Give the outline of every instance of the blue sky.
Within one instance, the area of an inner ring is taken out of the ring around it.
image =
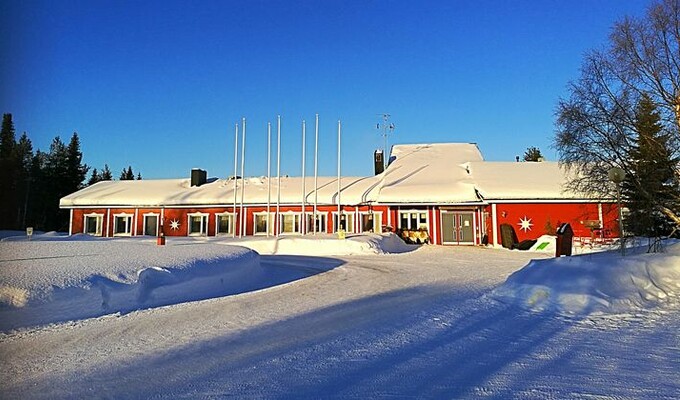
[[[604,46],[613,23],[626,15],[642,16],[648,1],[599,0],[471,1],[100,1],[5,1],[0,2],[1,89],[0,109],[13,114],[17,133],[26,131],[36,147],[46,151],[55,135],[67,141],[74,130],[80,135],[86,164],[100,168],[107,162],[116,176],[127,164],[147,178],[186,177],[193,166],[207,169],[209,176],[225,177],[233,173],[234,124],[247,117],[246,175],[266,175],[266,123],[282,116],[282,174],[301,174],[301,121],[307,120],[307,174],[313,173],[313,115],[320,114],[319,171],[323,176],[336,174],[336,121],[343,121],[343,175],[372,175],[372,152],[384,144],[376,128],[381,113],[390,113],[396,129],[389,143],[476,142],[487,160],[512,160],[531,146],[538,146],[549,160],[558,157],[550,147],[554,129],[554,110],[559,96],[565,96],[567,81],[576,79],[584,52]]]

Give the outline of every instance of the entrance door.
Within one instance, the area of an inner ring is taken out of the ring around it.
[[[470,212],[442,212],[442,242],[445,244],[458,244],[469,245],[474,244],[474,213]]]
[[[157,236],[158,219],[158,215],[145,215],[144,218],[144,235],[153,236]]]

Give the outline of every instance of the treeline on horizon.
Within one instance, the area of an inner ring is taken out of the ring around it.
[[[17,141],[11,113],[4,113],[0,138],[0,230],[24,230],[27,226],[42,231],[68,231],[69,217],[68,211],[59,209],[59,200],[69,194],[100,181],[113,180],[112,174],[107,164],[99,171],[94,167],[86,183],[86,178],[91,166],[84,164],[78,133],[74,132],[66,145],[58,135],[53,140],[47,153],[39,150],[34,151],[32,143],[25,131]],[[119,180],[142,180],[141,174],[137,173],[136,178],[131,166],[122,169]]]

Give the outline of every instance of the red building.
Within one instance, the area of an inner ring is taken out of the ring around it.
[[[377,232],[396,230],[417,242],[460,245],[501,244],[501,225],[507,224],[513,227],[519,241],[553,233],[561,223],[570,223],[576,235],[588,238],[618,235],[616,204],[610,199],[596,199],[566,190],[567,175],[554,162],[486,162],[475,144],[445,143],[444,144],[394,145],[390,164],[381,174],[366,177],[317,177],[299,177],[227,179],[206,179],[201,170],[192,170],[192,178],[182,179],[100,182],[61,199],[60,206],[71,211],[70,232],[109,237],[120,236],[197,236],[298,235],[336,232],[339,228],[348,233]]]

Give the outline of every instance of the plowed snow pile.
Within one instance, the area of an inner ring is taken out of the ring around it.
[[[270,271],[263,268],[259,254],[336,255],[359,254],[378,254],[413,250],[415,246],[408,246],[395,235],[357,235],[341,241],[332,235],[322,235],[306,238],[296,237],[266,238],[169,238],[166,246],[157,246],[155,239],[143,238],[94,238],[84,235],[69,237],[49,233],[35,236],[30,242],[25,236],[6,237],[0,244],[0,332],[49,323],[83,319],[119,312],[125,312],[252,291],[302,278],[322,271],[308,268]]]
[[[623,257],[617,252],[596,253],[585,255],[532,261],[526,266],[509,277],[504,284],[492,292],[492,297],[504,302],[512,303],[534,310],[546,310],[564,314],[576,315],[626,313],[641,308],[651,307],[680,296],[680,243],[667,246],[663,253],[650,254],[628,250],[634,254]]]

